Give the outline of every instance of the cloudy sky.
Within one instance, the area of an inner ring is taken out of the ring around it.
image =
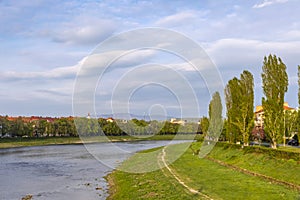
[[[72,103],[74,87],[76,78],[82,71],[93,52],[98,51],[99,43],[124,32],[141,28],[156,27],[175,31],[184,35],[198,43],[205,51],[217,68],[223,81],[217,77],[200,75],[179,56],[170,53],[152,49],[142,49],[125,55],[107,69],[94,87],[95,110],[85,110],[99,114],[126,111],[136,114],[164,114],[172,116],[180,116],[185,109],[185,116],[194,116],[191,98],[195,98],[198,103],[199,115],[206,115],[210,96],[209,86],[206,79],[215,79],[216,85],[226,84],[229,79],[239,75],[245,69],[251,71],[255,78],[255,104],[260,104],[262,96],[261,83],[261,69],[263,57],[271,53],[280,56],[287,66],[289,77],[289,90],[286,95],[286,99],[292,107],[297,107],[297,66],[300,62],[300,0],[270,0],[186,1],[140,1],[136,0],[112,1],[80,0],[61,1],[51,0],[0,0],[0,115],[21,115],[66,116],[73,115]],[[185,81],[195,93],[184,93]],[[143,38],[146,42],[152,40],[152,35],[147,35]],[[130,40],[135,43],[137,38],[131,36]],[[97,60],[97,66],[101,66],[101,61]],[[161,48],[164,44],[156,44]],[[121,109],[116,111],[113,106]],[[89,78],[83,80],[89,83]]]

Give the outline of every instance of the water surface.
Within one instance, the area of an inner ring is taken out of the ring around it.
[[[84,145],[57,145],[4,149],[0,149],[0,200],[19,200],[23,197],[29,194],[33,195],[33,199],[44,200],[63,200],[67,199],[78,200],[86,199],[90,200],[97,199],[106,199],[108,186],[103,177],[113,170],[111,167],[115,167],[133,153],[142,150],[166,145],[171,141],[141,141],[137,142],[125,142],[113,143],[124,151],[124,153],[116,152],[110,143],[92,144],[88,144],[88,149],[92,149],[100,157],[104,164],[95,159],[86,149]],[[182,141],[172,141],[172,143],[184,142]]]

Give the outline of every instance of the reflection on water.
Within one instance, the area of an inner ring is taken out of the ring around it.
[[[97,161],[92,155],[88,153],[83,145],[55,145],[51,146],[44,146],[4,149],[0,149],[0,192],[0,200],[18,200],[29,194],[33,195],[33,199],[37,199],[44,200],[44,199],[59,200],[69,199],[76,200],[87,199],[91,200],[96,199],[105,199],[107,196],[107,183],[103,177],[109,173],[112,169]],[[123,150],[130,153],[118,153],[111,151],[111,143],[93,144],[88,145],[99,154],[101,154],[101,159],[105,159],[105,163],[109,163],[109,165],[115,167],[132,153],[145,149],[166,145],[170,141],[144,141],[140,142],[127,142],[113,143]]]

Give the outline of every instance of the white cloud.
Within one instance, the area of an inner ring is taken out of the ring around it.
[[[137,65],[143,64],[146,62],[158,52],[152,49],[141,49],[139,50],[133,51],[121,50],[111,51],[100,53],[95,53],[86,57],[80,61],[79,66],[80,64],[80,76],[87,76],[87,78],[92,77],[101,72],[107,73],[113,71],[121,69],[125,69]]]
[[[34,81],[34,79],[63,79],[71,77],[75,77],[76,73],[78,69],[78,65],[74,65],[76,66],[64,67],[56,68],[51,70],[40,72],[27,72],[9,71],[5,71],[0,74],[1,79],[8,80],[16,81],[19,80],[29,80]]]
[[[206,12],[199,12],[192,10],[188,10],[190,11],[184,11],[177,13],[173,15],[170,15],[158,20],[155,24],[155,25],[160,26],[164,26],[168,27],[186,25],[188,21],[190,24],[191,20],[198,19],[200,19],[208,13]]]
[[[287,40],[300,40],[300,30],[292,30],[288,31],[283,34],[283,38],[285,38]]]
[[[261,8],[266,7],[271,5],[281,3],[285,3],[289,1],[287,0],[264,0],[264,2],[257,4],[254,5],[253,8]]]
[[[249,67],[253,66],[253,64],[262,63],[263,56],[270,54],[275,54],[281,57],[284,57],[291,62],[296,62],[297,54],[300,50],[300,41],[276,42],[267,42],[258,40],[236,39],[232,38],[230,39],[225,39],[219,40],[209,46],[207,50],[208,54],[213,58],[219,68],[241,68],[245,65]]]
[[[109,36],[117,29],[117,23],[109,20],[99,20],[90,18],[76,23],[67,24],[59,30],[50,33],[52,36],[54,41],[57,42],[65,43],[70,44],[79,44],[83,45],[88,44],[96,44],[107,38]]]
[[[201,84],[201,80],[190,82],[190,80],[181,73],[172,68],[156,64],[151,64],[144,66],[140,66],[129,70],[120,77],[118,77],[113,85],[109,85],[102,84],[102,87],[98,88],[101,92],[101,89],[112,92],[112,96],[107,100],[111,100],[115,112],[120,113],[127,113],[129,102],[133,97],[134,104],[145,102],[160,103],[164,102],[167,105],[176,102],[176,98],[180,102],[183,109],[193,116],[198,116],[192,114],[196,112],[197,105],[193,86],[199,88]]]

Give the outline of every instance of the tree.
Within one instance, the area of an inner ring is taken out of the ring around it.
[[[298,65],[298,105],[300,108],[300,65]]]
[[[291,111],[287,110],[285,111],[284,112],[284,120],[285,136],[286,136],[290,137],[292,133],[296,131],[297,129],[297,124],[298,126],[297,121],[298,113],[294,111]],[[285,137],[284,139],[284,145],[285,143]]]
[[[227,119],[226,136],[229,140],[229,142],[234,142],[241,141],[241,137],[240,136],[241,134],[239,129],[237,128],[236,123],[238,117],[239,111],[241,91],[240,90],[240,81],[238,78],[234,77],[233,79],[229,80],[228,84],[226,85],[225,92],[225,96],[227,112]]]
[[[0,132],[1,136],[3,136],[10,133],[10,129],[11,125],[8,119],[7,120],[8,116],[2,117],[1,115],[0,119],[1,133]]]
[[[38,133],[42,135],[41,136],[49,135],[48,134],[48,132],[47,125],[48,124],[47,120],[42,119],[38,121]]]
[[[21,117],[19,117],[15,120],[10,122],[11,126],[10,127],[10,131],[12,136],[17,136],[19,137],[25,135],[24,124]]]
[[[298,65],[298,113],[297,126],[297,130],[299,133],[300,125],[300,111],[299,113],[300,105],[300,65]]]
[[[221,133],[223,127],[222,110],[222,105],[220,96],[219,92],[215,92],[211,101],[210,100],[209,109],[209,122],[208,135],[207,135],[211,140],[216,141],[217,141]]]
[[[265,97],[262,98],[262,104],[264,111],[264,129],[267,135],[270,140],[272,148],[277,148],[278,139],[279,141],[283,137],[284,129],[284,114],[283,112],[284,96],[288,89],[288,76],[286,72],[286,66],[279,57],[277,59],[276,55],[271,55],[271,54],[267,57],[265,56],[262,68],[263,72],[261,75],[263,84],[263,90]]]
[[[237,102],[238,100],[238,111],[236,119],[234,123],[240,131],[242,135],[243,145],[248,147],[249,143],[249,139],[250,133],[254,125],[253,113],[254,95],[254,79],[252,74],[248,71],[243,71],[240,78],[239,82],[238,93],[239,91]]]
[[[209,125],[209,119],[206,117],[202,117],[200,121],[200,124],[201,130],[205,137],[207,134],[207,133]]]

